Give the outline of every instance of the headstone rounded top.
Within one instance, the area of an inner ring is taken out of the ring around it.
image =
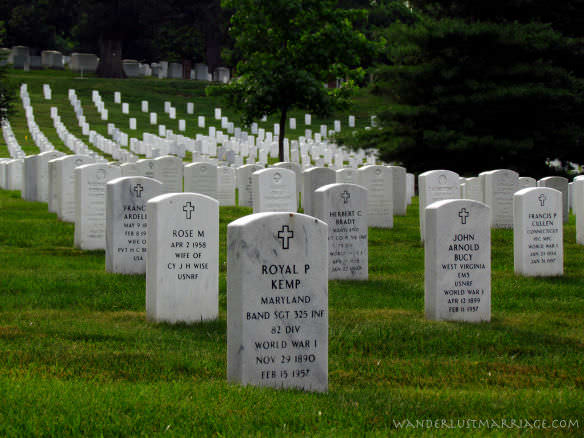
[[[297,221],[301,221],[312,222],[326,226],[328,225],[321,220],[311,216],[300,213],[288,212],[263,212],[244,216],[232,222],[227,226],[231,227],[246,226],[253,223],[263,220],[263,219],[271,217],[276,219],[284,217],[288,217]]]

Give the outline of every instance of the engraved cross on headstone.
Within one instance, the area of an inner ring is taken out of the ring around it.
[[[538,199],[540,203],[540,204],[542,207],[545,206],[545,202],[547,198],[546,199],[545,193],[544,195],[543,193],[539,195]]]
[[[346,190],[342,193],[341,192],[341,197],[343,200],[345,205],[346,203],[347,205],[349,198],[350,200],[350,193]]]
[[[136,184],[133,189],[134,192],[136,192],[136,196],[139,198],[141,198],[141,194],[143,190],[144,190],[142,185],[140,184]]]
[[[470,214],[466,209],[467,208],[463,208],[459,211],[458,216],[459,216],[461,220],[461,224],[466,224],[467,220],[467,219]]]
[[[278,232],[278,237],[282,242],[282,249],[289,249],[289,240],[293,238],[294,237],[294,233],[291,229],[290,231],[288,225],[283,225],[281,230],[279,231]]]
[[[195,210],[195,206],[190,203],[192,202],[189,201],[183,205],[183,210],[185,213],[186,220],[187,219],[191,219],[191,215]]]

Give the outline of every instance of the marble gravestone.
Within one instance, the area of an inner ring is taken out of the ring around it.
[[[229,224],[227,234],[227,375],[230,382],[246,385],[267,386],[277,388],[292,388],[322,392],[328,390],[328,294],[327,225],[314,217],[295,213],[260,213],[243,217]]]
[[[58,204],[57,181],[57,161],[63,157],[59,157],[52,160],[48,161],[47,165],[48,171],[48,211],[53,213],[57,213]]]
[[[24,159],[20,158],[21,159],[16,159],[8,160],[5,165],[5,182],[7,190],[22,190],[23,182],[24,163]]]
[[[457,173],[447,170],[432,170],[418,174],[419,206],[419,213],[421,240],[424,241],[425,229],[425,216],[424,211],[426,207],[436,201],[450,199],[456,199],[460,198],[460,189],[459,176]]]
[[[359,185],[344,183],[336,183],[321,187],[314,192],[315,217],[328,224],[328,271],[330,280],[368,280],[368,232],[367,209],[367,189]]]
[[[470,177],[465,180],[466,189],[465,192],[465,199],[475,200],[476,201],[483,202],[483,190],[480,178],[478,177]]]
[[[106,250],[106,204],[105,200],[106,182],[121,176],[120,166],[111,165],[106,163],[94,163],[79,166],[74,169],[75,191],[75,215],[74,246],[83,250]]]
[[[359,175],[357,169],[346,168],[336,170],[336,183],[343,183],[358,184]]]
[[[190,323],[218,318],[219,214],[218,201],[205,195],[190,193],[176,193],[157,196],[147,202],[148,232],[146,275],[146,316],[149,321],[175,323],[181,322]]]
[[[336,171],[330,168],[320,167],[313,167],[303,171],[303,181],[302,204],[304,209],[304,213],[308,215],[313,215],[313,210],[312,197],[315,190],[325,185],[336,183]]]
[[[490,321],[491,313],[491,262],[490,217],[489,207],[481,202],[470,200],[443,200],[430,204],[425,210],[425,317],[432,320],[478,322]]]
[[[155,179],[163,183],[163,190],[167,193],[178,193],[183,191],[183,163],[181,159],[174,156],[166,155],[154,159],[154,179]]]
[[[217,200],[218,182],[218,174],[217,165],[210,163],[196,162],[184,165],[184,191],[203,194],[211,197]]]
[[[257,171],[262,169],[262,166],[254,164],[245,164],[237,168],[237,177],[236,177],[238,193],[238,205],[240,206],[253,207],[253,191],[252,174]]]
[[[555,189],[562,193],[562,201],[563,223],[568,223],[569,217],[569,179],[560,176],[544,177],[537,182],[537,187],[547,187]]]
[[[150,178],[155,179],[155,167],[156,165],[154,159],[138,159],[134,164],[140,167],[140,175],[143,176]]]
[[[37,186],[37,201],[41,202],[48,203],[49,183],[49,175],[48,162],[54,159],[65,156],[63,152],[53,150],[39,153],[35,162],[36,172],[35,172],[37,180],[36,184]]]
[[[273,167],[257,171],[252,174],[253,200],[253,213],[270,212],[296,212],[298,203],[297,199],[296,184],[295,180],[296,176],[295,172],[289,169]]]
[[[518,176],[517,172],[507,169],[500,169],[483,173],[484,183],[484,192],[485,196],[484,201],[490,207],[491,213],[491,227],[496,228],[512,228],[513,224],[513,194],[519,189],[518,184]]]
[[[514,224],[513,228],[514,238],[514,265],[515,273],[527,276],[556,276],[563,275],[563,236],[562,213],[563,194],[559,191],[552,188],[539,187],[519,190],[513,195]]]
[[[106,271],[111,273],[130,274],[142,274],[146,272],[147,230],[147,217],[146,204],[148,200],[161,194],[163,190],[162,182],[146,177],[121,177],[109,181],[106,185]]]
[[[235,206],[235,196],[236,172],[235,168],[224,166],[218,166],[217,169],[218,180],[217,185],[217,199],[219,202],[220,206]]]
[[[92,163],[95,161],[91,156],[85,155],[67,155],[60,158],[56,159],[55,165],[56,187],[56,196],[57,200],[56,211],[58,216],[62,221],[74,223],[76,207],[75,202],[75,180],[74,169],[80,165]]]
[[[36,170],[36,160],[38,159],[38,155],[29,155],[24,157],[23,162],[23,169],[21,185],[21,198],[28,201],[34,201],[38,198],[37,194],[38,188],[36,184],[37,180],[35,172]]]
[[[380,165],[368,165],[359,168],[359,184],[368,190],[368,198],[367,215],[369,227],[393,228],[393,178],[391,170],[388,167]]]
[[[574,197],[573,204],[574,213],[576,217],[576,240],[577,244],[584,245],[584,178],[576,177],[573,181],[573,193]]]
[[[274,164],[273,167],[279,168],[283,168],[294,171],[296,176],[296,184],[297,198],[301,198],[301,194],[303,190],[303,176],[302,169],[298,163],[291,162],[287,161],[288,162],[279,162]]]
[[[399,166],[386,166],[391,170],[392,176],[393,200],[393,216],[405,216],[407,213],[407,185],[406,168]]]
[[[530,177],[519,177],[518,180],[518,190],[525,189],[523,188],[528,188],[537,187],[537,182],[534,178]]]
[[[142,166],[139,163],[135,162],[128,162],[120,164],[121,174],[122,177],[131,176],[145,176],[141,174],[142,170]]]

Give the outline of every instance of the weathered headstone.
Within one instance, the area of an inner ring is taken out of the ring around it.
[[[229,382],[279,388],[297,388],[310,391],[326,391],[328,387],[328,298],[327,225],[315,218],[297,213],[262,213],[243,217],[228,225],[227,284],[227,320],[228,378]]]
[[[315,190],[325,185],[336,183],[336,173],[333,169],[322,167],[313,167],[303,172],[303,180],[302,203],[304,209],[304,213],[312,216],[313,212],[312,195]]]
[[[359,176],[357,169],[347,168],[344,168],[336,170],[336,183],[343,183],[358,184]]]
[[[465,199],[475,200],[483,203],[483,190],[481,182],[479,177],[469,177],[471,178],[466,178],[466,182]]]
[[[75,180],[74,169],[80,165],[92,163],[95,161],[91,156],[85,155],[66,155],[56,160],[56,194],[57,200],[56,211],[59,218],[65,222],[75,222],[75,213],[76,209],[75,200]]]
[[[299,164],[293,162],[287,161],[285,162],[279,162],[274,164],[273,167],[279,168],[283,168],[291,170],[295,172],[296,178],[296,184],[297,198],[300,197],[303,190],[303,174],[302,169]]]
[[[184,166],[184,192],[190,192],[204,194],[217,200],[217,190],[218,176],[217,166],[211,163],[197,162],[195,163],[191,163]]]
[[[485,195],[484,202],[490,207],[491,213],[491,226],[494,228],[512,228],[513,224],[513,195],[518,189],[518,176],[517,172],[507,169],[498,169],[500,170],[489,171],[483,174],[484,182],[484,191]]]
[[[425,216],[424,209],[429,205],[436,201],[450,199],[458,199],[460,195],[459,175],[454,172],[446,170],[431,170],[418,175],[419,205],[419,213],[421,240],[423,241],[424,237],[425,221]]]
[[[516,192],[513,197],[514,217],[514,264],[515,272],[527,276],[554,276],[563,274],[563,254],[562,193],[552,188],[539,187],[523,189]]]
[[[175,323],[180,322],[192,323],[204,320],[216,319],[218,315],[219,217],[219,208],[217,200],[204,195],[189,193],[159,195],[147,202],[148,232],[146,280],[146,316],[150,321]]]
[[[563,223],[568,223],[569,217],[569,181],[567,178],[558,176],[553,176],[551,177],[547,177],[540,179],[537,183],[537,187],[547,187],[555,189],[561,192],[562,195]]]
[[[269,212],[296,212],[298,203],[297,201],[296,184],[295,180],[296,176],[295,172],[291,170],[283,168],[269,168],[256,171],[252,175],[253,199],[253,209],[254,213]]]
[[[253,190],[252,175],[254,172],[262,169],[262,166],[254,164],[248,164],[237,167],[237,171],[237,179],[236,177],[238,192],[238,202],[239,206],[253,207]]]
[[[48,151],[42,152],[38,155],[34,165],[36,168],[35,172],[37,180],[36,184],[37,186],[37,200],[40,202],[48,203],[49,185],[49,175],[48,162],[54,159],[65,156],[63,152],[52,150],[54,151]]]
[[[490,218],[489,207],[481,202],[470,200],[442,200],[429,205],[425,210],[425,313],[427,318],[433,320],[461,321],[474,322],[490,321],[491,313],[491,261]]]
[[[388,166],[392,173],[393,201],[393,216],[405,216],[407,213],[407,191],[406,168],[399,166]]]
[[[368,231],[367,208],[367,189],[359,185],[343,183],[336,183],[321,187],[314,192],[314,200],[315,216],[328,224],[328,252],[329,280],[368,280]]]
[[[106,232],[106,182],[121,176],[121,171],[119,166],[110,165],[106,163],[94,163],[79,166],[74,169],[75,189],[75,220],[74,243],[75,247],[85,250],[105,250],[106,246],[105,236]]]
[[[163,191],[167,193],[177,193],[183,191],[183,164],[182,160],[174,156],[167,155],[155,158],[154,161],[154,174],[153,178],[163,183]]]
[[[23,175],[24,169],[24,159],[20,158],[21,159],[16,159],[10,160],[6,163],[5,172],[6,190],[22,190],[23,181],[24,179]]]
[[[393,228],[393,178],[391,170],[388,167],[379,165],[367,165],[359,169],[359,184],[368,190],[368,203],[367,210],[368,226],[372,227]]]
[[[99,61],[97,56],[93,54],[83,53],[71,53],[70,69],[74,72],[79,73],[85,73],[90,72],[94,73],[97,69]]]
[[[236,170],[233,168],[225,166],[217,166],[217,173],[218,178],[217,187],[217,199],[219,202],[220,206],[235,206],[235,198]]]
[[[519,177],[518,180],[518,190],[525,189],[523,188],[528,188],[537,187],[537,182],[534,178],[530,177]]]
[[[109,181],[106,185],[106,268],[107,272],[126,274],[140,274],[146,272],[147,230],[147,217],[146,204],[148,200],[161,194],[163,189],[162,183],[153,179],[145,177],[122,177]]]
[[[34,201],[38,198],[37,194],[38,190],[36,174],[36,160],[38,159],[38,155],[29,155],[24,157],[23,162],[23,169],[21,185],[21,198],[28,201]]]

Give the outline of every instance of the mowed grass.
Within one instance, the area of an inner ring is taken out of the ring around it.
[[[408,209],[408,217],[396,217],[393,230],[369,229],[369,282],[329,281],[329,393],[318,394],[231,385],[226,381],[226,227],[230,221],[252,212],[250,208],[220,208],[220,320],[188,326],[146,323],[145,318],[145,277],[106,274],[104,252],[73,249],[73,225],[60,222],[43,204],[21,201],[19,192],[0,191],[0,436],[125,436],[166,434],[179,436],[300,435],[344,436],[401,434],[425,436],[491,433],[495,435],[562,433],[581,436],[584,425],[584,248],[576,244],[574,218],[565,227],[565,275],[557,278],[520,278],[513,273],[512,231],[493,229],[492,322],[483,324],[431,322],[424,319],[424,250],[419,238],[417,199]],[[16,85],[27,82],[38,125],[58,149],[68,152],[56,134],[49,116],[51,106],[57,106],[67,129],[86,142],[66,96],[69,88],[76,89],[91,127],[106,136],[106,122],[101,122],[91,101],[91,89],[99,90],[110,113],[110,120],[132,137],[155,131],[139,108],[141,100],[147,100],[161,122],[177,132],[178,119],[187,119],[187,136],[208,132],[208,125],[220,126],[212,112],[219,104],[205,95],[205,84],[188,81],[78,79],[70,72],[10,73]],[[312,128],[315,133],[322,122],[332,127],[332,120],[355,113],[358,125],[365,126],[378,106],[377,99],[361,91],[354,108],[325,121],[313,118]],[[498,426],[459,429],[401,428],[396,423],[405,421],[430,421],[494,420]],[[27,153],[38,153],[25,122],[20,99],[10,121],[20,144]],[[563,429],[501,428],[503,421],[567,420],[573,425]],[[113,92],[119,90],[139,123],[134,135],[128,128],[128,118],[113,101]],[[298,129],[287,134],[292,139],[304,133],[304,112],[296,112]],[[177,107],[177,120],[171,121],[162,110],[166,99]],[[46,102],[42,96],[42,83],[50,83],[54,99]],[[196,116],[206,115],[207,129],[196,127]],[[186,102],[195,102],[195,115],[186,115]],[[0,137],[0,157],[9,155]],[[233,121],[238,116],[228,108],[222,110]],[[271,130],[275,119],[259,125]]]
[[[533,279],[514,276],[512,265],[512,233],[508,230],[493,230],[492,323],[470,324],[425,321],[423,314],[423,248],[419,240],[417,201],[408,208],[408,217],[396,217],[394,230],[370,229],[370,280],[366,282],[330,281],[329,286],[329,393],[317,394],[233,385],[226,382],[226,226],[231,221],[252,211],[247,208],[220,208],[220,316],[217,321],[188,326],[146,323],[145,318],[145,277],[106,274],[103,251],[83,252],[73,248],[73,225],[59,222],[54,214],[47,213],[45,204],[22,201],[18,192],[1,191],[0,204],[0,436],[85,435],[277,435],[298,434],[334,436],[398,433],[424,435],[493,432],[497,435],[551,432],[543,429],[400,429],[395,422],[401,421],[489,419],[546,420],[563,419],[578,421],[578,426],[550,431],[580,435],[583,426],[584,390],[583,363],[584,249],[575,244],[574,217],[565,228],[565,275],[559,278]]]

